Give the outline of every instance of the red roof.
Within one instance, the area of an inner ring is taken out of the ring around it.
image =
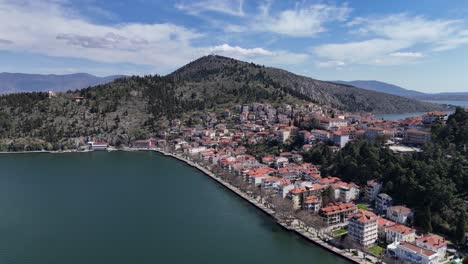
[[[399,244],[401,245],[400,246],[404,247],[414,252],[416,252],[422,254],[426,256],[434,256],[432,255],[437,254],[436,252],[419,247],[413,244],[407,242],[403,242]]]
[[[415,230],[406,226],[399,224],[391,226],[390,225],[387,229],[403,235],[410,234],[415,232]]]
[[[337,203],[321,208],[320,211],[323,214],[329,215],[327,214],[334,214],[348,211],[352,210],[357,209],[356,205],[353,203]]]
[[[350,215],[349,217],[358,222],[363,223],[368,223],[375,222],[378,220],[377,216],[373,213],[369,211],[361,209],[359,209],[357,213]]]
[[[447,243],[444,239],[443,237],[433,234],[427,234],[422,237],[417,239],[416,241],[420,243],[422,243],[434,248],[439,248],[447,245]]]

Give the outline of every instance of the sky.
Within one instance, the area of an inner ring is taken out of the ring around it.
[[[468,1],[425,0],[421,1],[396,0],[388,1],[364,0],[343,1],[231,0],[131,0],[0,0],[0,72],[12,72],[58,74],[84,72],[100,76],[119,74],[133,75],[156,74],[166,74],[204,55],[216,54],[283,69],[299,74],[322,80],[378,80],[425,92],[468,92]]]

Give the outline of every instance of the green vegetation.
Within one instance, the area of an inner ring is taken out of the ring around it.
[[[341,236],[348,233],[349,232],[345,229],[337,229],[339,230],[335,230],[332,232],[333,236],[337,237],[340,236]]]
[[[450,116],[446,126],[442,125],[435,125],[433,131],[433,142],[425,147],[423,152],[402,155],[393,153],[387,148],[374,143],[363,141],[358,141],[348,145],[335,155],[325,150],[326,146],[314,149],[307,155],[308,159],[323,165],[322,172],[326,175],[339,175],[342,179],[364,185],[367,180],[375,179],[384,182],[384,192],[392,196],[397,204],[404,204],[415,209],[415,224],[426,232],[433,231],[443,234],[460,243],[463,241],[464,235],[465,216],[463,200],[468,197],[468,152],[465,146],[468,144],[468,113],[459,107],[454,114]]]
[[[366,204],[358,204],[356,205],[358,209],[368,210],[368,205]]]
[[[372,255],[379,256],[381,255],[384,249],[381,247],[377,245],[375,245],[373,246],[369,248],[368,247],[368,252],[372,254]]]

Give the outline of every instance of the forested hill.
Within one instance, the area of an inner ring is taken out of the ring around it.
[[[243,87],[255,87],[267,90],[280,90],[306,100],[352,112],[396,113],[415,112],[420,112],[437,109],[442,110],[441,106],[388,94],[377,92],[346,85],[322,81],[294,74],[280,69],[265,67],[220,56],[205,56],[181,68],[170,75],[179,81],[183,81],[192,91],[206,90],[209,95],[213,94],[217,97]]]
[[[321,81],[299,76],[279,69],[269,68],[228,58],[217,56],[207,56],[197,60],[166,76],[149,76],[120,78],[110,83],[89,88],[61,94],[49,99],[45,93],[31,93],[4,95],[0,97],[0,140],[13,140],[24,139],[28,142],[38,140],[37,148],[51,143],[53,148],[61,146],[74,147],[74,141],[90,136],[105,139],[114,145],[127,144],[132,140],[150,135],[160,128],[162,120],[178,117],[182,114],[204,109],[217,110],[237,104],[257,102],[266,102],[274,104],[289,103],[297,103],[311,101],[322,105],[349,111],[362,111],[380,113],[391,113],[434,110],[440,110],[442,106],[415,101],[399,97]]]

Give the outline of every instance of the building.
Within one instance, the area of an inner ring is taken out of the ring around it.
[[[426,264],[435,264],[439,263],[438,258],[438,254],[433,251],[419,247],[414,244],[406,242],[402,242],[400,243],[396,243],[389,245],[387,249],[391,252],[393,252],[398,259],[411,263]]]
[[[387,208],[393,205],[393,199],[388,195],[384,193],[381,193],[377,195],[375,202],[375,206],[376,210],[379,214],[383,214],[385,215],[387,211]]]
[[[381,183],[374,180],[369,180],[371,181],[367,181],[365,192],[365,198],[366,200],[371,202],[374,201],[378,194],[379,194],[382,187],[382,185]]]
[[[423,131],[416,129],[407,129],[409,130],[405,130],[403,142],[406,144],[411,145],[423,145],[429,143],[431,139],[431,134],[428,132]]]
[[[385,134],[385,130],[383,128],[375,127],[370,127],[366,129],[365,136],[366,140],[370,141],[374,141],[379,138],[384,138]]]
[[[102,142],[96,141],[98,142],[88,142],[89,146],[90,144],[90,149],[95,151],[106,150],[107,150],[108,146],[108,143],[106,142]]]
[[[396,225],[396,223],[381,217],[379,217],[378,222],[378,235],[379,239],[387,241],[386,240],[387,228],[391,226]]]
[[[357,199],[359,195],[360,190],[358,186],[357,185],[353,183],[338,182],[330,185],[332,189],[332,194],[331,194],[334,200],[337,201],[348,203],[349,202]]]
[[[282,143],[286,142],[290,137],[291,133],[291,131],[290,130],[286,130],[285,129],[277,131],[277,140]]]
[[[312,130],[311,133],[314,137],[316,141],[323,142],[325,142],[329,140],[330,138],[330,132],[323,130]]]
[[[413,216],[414,215],[412,210],[411,209],[404,206],[392,206],[387,208],[387,212],[386,214],[387,218],[395,222],[402,224],[406,224],[410,221],[412,220]]]
[[[349,216],[348,227],[348,233],[353,240],[357,242],[364,247],[368,247],[372,245],[377,241],[378,235],[378,217],[373,213],[369,211],[361,209],[356,213]]]
[[[439,261],[441,261],[446,258],[445,257],[447,249],[447,241],[444,240],[444,238],[434,234],[427,234],[422,237],[417,239],[416,240],[416,245],[422,248],[424,248],[435,252],[439,255],[438,256]]]
[[[399,224],[395,224],[397,225],[393,225],[386,228],[386,239],[387,243],[400,242],[414,242],[416,237],[415,230],[406,226]]]
[[[334,131],[332,135],[332,140],[335,146],[342,148],[350,141],[349,135],[342,131]]]
[[[303,203],[303,209],[309,212],[314,213],[318,213],[320,209],[321,202],[319,198],[317,196],[311,195],[307,197],[306,197]]]
[[[426,113],[422,116],[422,120],[424,124],[431,124],[435,122],[443,122],[447,121],[448,117],[447,113],[436,111],[432,112],[428,112]]]
[[[324,117],[319,119],[321,127],[327,130],[329,130],[332,128],[336,127],[336,128],[348,126],[347,121],[343,119],[335,118],[330,118]]]
[[[322,218],[324,223],[328,225],[334,225],[342,223],[347,223],[348,221],[348,216],[357,212],[357,208],[355,204],[353,203],[335,203],[322,208],[319,210],[319,214]]]

